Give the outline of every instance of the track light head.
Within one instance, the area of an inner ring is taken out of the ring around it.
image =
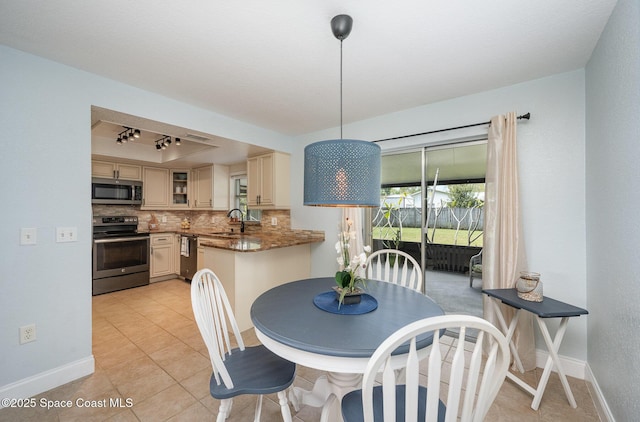
[[[140,130],[136,129],[135,129],[133,133],[134,138],[136,138],[136,139],[140,138],[141,134]]]
[[[181,145],[181,141],[180,138],[175,138],[175,143],[177,146]]]

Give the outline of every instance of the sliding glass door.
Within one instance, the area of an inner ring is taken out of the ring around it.
[[[461,312],[482,315],[480,291],[481,281],[476,281],[473,287],[469,287],[469,263],[471,256],[476,255],[482,248],[484,185],[486,165],[486,140],[434,146],[385,154],[382,158],[381,208],[371,211],[371,233],[374,249],[393,248],[404,250],[416,258],[425,272],[424,292],[433,297],[448,312]]]

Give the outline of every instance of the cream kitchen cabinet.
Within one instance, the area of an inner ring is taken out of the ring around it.
[[[169,208],[170,189],[169,182],[169,170],[167,169],[151,167],[143,167],[143,201],[141,209],[164,209]]]
[[[92,160],[92,177],[108,178],[130,180],[142,180],[142,167],[137,165]]]
[[[278,152],[271,153],[249,158],[247,162],[247,199],[249,208],[290,208],[290,155]]]
[[[191,172],[188,170],[171,170],[171,174],[170,178],[171,182],[170,186],[171,190],[170,197],[170,208],[191,208]]]
[[[150,241],[151,246],[150,257],[150,278],[152,279],[164,276],[171,276],[176,274],[175,262],[176,262],[175,235],[171,233],[165,233],[161,234],[150,234]]]
[[[193,191],[194,199],[193,208],[197,209],[220,210],[229,210],[230,183],[229,178],[229,166],[213,165],[193,169],[193,176],[194,186]]]

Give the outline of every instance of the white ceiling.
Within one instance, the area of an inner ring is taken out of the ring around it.
[[[410,0],[392,1],[298,0],[182,1],[134,0],[87,1],[67,0],[5,0],[0,3],[0,42],[6,45],[288,135],[302,134],[339,126],[339,70],[340,42],[333,37],[329,24],[332,17],[345,12],[354,18],[353,33],[344,41],[344,123],[492,89],[584,67],[615,4],[615,0],[490,0]]]
[[[0,0],[0,43],[288,135],[300,135],[340,125],[340,42],[332,35],[329,23],[334,15],[349,14],[354,20],[352,33],[344,42],[344,124],[434,102],[506,86],[584,67],[615,4],[615,0],[495,0],[482,2],[475,0],[365,0],[270,0],[186,0],[180,1],[136,0],[82,1],[72,0]],[[93,154],[156,162],[162,165],[196,165],[200,162],[241,162],[253,146],[199,133],[210,140],[186,148],[155,152],[153,139],[160,134],[179,136],[192,131],[97,108],[93,109]],[[146,150],[140,144],[115,148],[115,139],[123,124],[151,132]]]

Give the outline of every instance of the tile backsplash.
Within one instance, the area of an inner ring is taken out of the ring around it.
[[[226,231],[232,229],[239,230],[240,223],[232,223],[227,216],[227,211],[176,210],[142,210],[138,207],[111,205],[93,205],[93,215],[107,216],[120,215],[134,215],[138,217],[138,230],[147,230],[151,216],[155,215],[159,223],[159,229],[172,230],[180,229],[180,223],[185,218],[189,220],[193,229],[210,229],[214,231]],[[286,230],[291,229],[290,210],[278,209],[280,210],[263,210],[261,222],[245,222],[246,231],[265,231]],[[271,225],[272,218],[278,219],[276,227]]]

